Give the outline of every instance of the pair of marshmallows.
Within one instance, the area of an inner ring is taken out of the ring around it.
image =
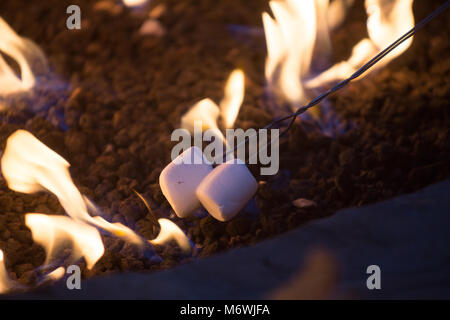
[[[180,155],[167,166],[162,171],[159,179],[161,190],[178,216],[182,218],[189,216],[202,205],[215,219],[222,221],[227,221],[233,218],[246,204],[256,192],[258,184],[244,163],[238,159],[233,159],[221,164],[214,169],[198,147],[191,147]]]

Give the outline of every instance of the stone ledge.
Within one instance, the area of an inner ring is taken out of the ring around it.
[[[450,298],[450,251],[447,247],[450,243],[450,180],[432,186],[413,194],[406,195],[365,207],[345,209],[328,218],[315,221],[273,239],[262,242],[254,246],[239,249],[164,271],[146,274],[129,273],[97,278],[82,282],[82,290],[69,291],[63,283],[26,294],[13,297],[23,299],[250,299],[266,298],[274,290],[287,283],[305,262],[305,257],[312,247],[320,247],[333,255],[340,276],[334,286],[332,297],[377,298],[387,299],[398,298]],[[373,264],[380,265],[382,290],[368,290],[366,286],[366,267]]]

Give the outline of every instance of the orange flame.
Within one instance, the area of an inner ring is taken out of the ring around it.
[[[158,235],[155,239],[147,241],[151,244],[156,245],[163,245],[173,240],[176,241],[182,250],[182,251],[187,253],[191,251],[191,243],[189,239],[183,231],[174,223],[170,220],[163,218],[157,220],[160,225],[160,231]],[[149,212],[151,212],[150,206],[145,198],[138,191],[134,191],[138,197],[142,200]]]
[[[245,80],[243,71],[239,69],[235,69],[231,74],[226,84],[225,89],[225,94],[223,99],[220,104],[220,108],[225,128],[232,128],[234,124],[238,114],[244,98]]]
[[[65,268],[63,267],[59,267],[57,268],[46,275],[45,280],[47,280],[56,281],[62,278],[65,274]]]
[[[355,0],[333,0],[329,5],[329,7],[327,13],[327,22],[329,30],[331,31],[335,29],[341,25],[345,19],[348,8],[353,5],[354,1]]]
[[[337,64],[317,76],[306,83],[307,88],[313,88],[321,86],[329,82],[338,81],[347,78],[352,74],[371,58],[377,54],[404,33],[414,26],[414,17],[412,9],[413,0],[365,0],[366,11],[368,15],[367,26],[369,37],[362,40],[354,47],[350,58],[346,61]],[[393,51],[371,69],[372,71],[385,65],[408,49],[412,42],[412,38],[410,38]]]
[[[194,134],[194,126],[196,121],[201,121],[202,125],[202,131],[212,129],[218,138],[224,141],[227,141],[218,126],[218,119],[220,114],[222,116],[225,128],[229,128],[233,127],[244,98],[245,85],[244,74],[242,70],[236,69],[230,75],[226,84],[224,97],[219,106],[209,98],[203,99],[190,108],[187,113],[182,116],[181,121],[181,127]]]
[[[194,132],[194,127],[195,121],[201,121],[202,125],[202,130],[213,129],[218,128],[217,124],[217,120],[220,114],[220,110],[216,103],[214,103],[211,99],[207,98],[200,101],[190,108],[186,114],[182,116],[181,121],[181,127],[187,130],[192,133]]]
[[[186,235],[175,223],[170,220],[163,218],[158,220],[161,228],[158,236],[154,239],[148,241],[154,245],[162,245],[167,243],[173,240],[178,244],[183,251],[187,253],[191,252],[192,247],[189,239]]]
[[[290,102],[295,103],[300,103],[305,101],[305,95],[302,80],[309,72],[318,28],[316,18],[316,5],[314,0],[306,0],[302,1],[290,0],[285,0],[281,1],[270,1],[269,4],[274,16],[274,20],[269,14],[265,12],[262,17],[265,31],[268,54],[266,62],[266,78],[268,82],[274,89],[276,93],[282,96]]]
[[[101,228],[113,234],[126,240],[139,245],[143,244],[142,239],[131,230],[119,223],[111,224],[99,216],[91,217],[88,212],[88,208],[92,210],[97,211],[94,205],[84,197],[81,194],[73,182],[68,169],[70,165],[66,160],[42,143],[29,132],[22,130],[18,130],[8,138],[4,154],[1,160],[2,171],[10,189],[20,192],[27,193],[33,193],[45,189],[55,194],[68,215],[77,222],[81,222]]]
[[[20,67],[21,71],[21,77],[18,78],[12,68],[8,65],[0,52],[0,94],[4,95],[29,90],[35,85],[36,80],[32,70],[33,65],[39,66],[43,70],[47,70],[47,62],[43,53],[39,47],[29,39],[23,38],[16,34],[12,28],[6,23],[4,19],[0,17],[0,51],[12,58],[16,60]]]
[[[138,7],[143,5],[147,3],[149,1],[147,0],[123,0],[123,2],[126,6],[131,7]]]
[[[73,248],[71,254],[72,262],[84,257],[86,261],[87,267],[90,270],[104,254],[104,247],[99,233],[97,229],[89,225],[74,220],[65,216],[38,214],[26,214],[25,218],[25,222],[32,232],[33,240],[45,248],[47,255],[45,265],[50,264],[53,258],[55,258],[60,251],[63,245],[68,241],[72,244]]]
[[[55,194],[65,210],[70,217],[62,216],[52,216],[41,214],[26,214],[26,225],[31,229],[34,240],[42,245],[47,250],[47,264],[58,251],[64,242],[70,241],[73,246],[73,261],[84,256],[88,268],[92,268],[105,251],[99,232],[95,227],[103,229],[125,240],[138,245],[143,245],[143,240],[132,230],[119,223],[111,224],[99,216],[91,217],[88,212],[99,212],[94,204],[82,195],[73,183],[68,169],[69,163],[59,155],[41,142],[30,133],[23,130],[18,130],[9,137],[1,162],[2,173],[10,189],[25,193],[33,193],[45,189]]]
[[[288,101],[291,105],[302,104],[308,101],[304,89],[312,89],[333,81],[337,81],[347,78],[371,58],[408,30],[414,26],[414,18],[412,10],[413,0],[366,0],[365,5],[368,16],[367,25],[369,37],[360,41],[353,49],[351,57],[346,61],[336,64],[313,78],[308,80],[312,60],[319,59],[330,51],[329,32],[341,24],[345,16],[346,10],[355,0],[336,0],[332,2],[325,0],[275,0],[269,2],[274,18],[267,13],[263,13],[263,21],[268,52],[266,63],[266,78],[276,95]],[[412,39],[411,38],[386,57],[381,63],[377,64],[377,68],[381,67],[402,53],[411,45]]]
[[[2,294],[8,292],[12,287],[13,289],[13,284],[9,277],[9,276],[4,263],[4,255],[2,250],[0,248],[0,294]]]

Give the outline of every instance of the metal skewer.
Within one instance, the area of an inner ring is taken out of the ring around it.
[[[341,89],[351,82],[359,77],[381,60],[392,51],[405,41],[414,35],[418,31],[425,27],[430,22],[450,7],[450,0],[448,0],[434,11],[418,23],[411,29],[400,37],[390,45],[383,50],[346,79],[341,81],[324,93],[311,100],[307,105],[299,107],[295,112],[275,120],[262,129],[271,129],[276,125],[285,121],[291,119],[288,125],[279,135],[280,137],[287,133],[294,123],[297,117],[319,103],[330,95]],[[234,149],[226,152],[224,156],[224,161],[230,153],[234,153],[242,144],[246,144],[250,137],[247,135],[243,142],[238,143]],[[271,144],[273,140],[270,140],[264,148]]]

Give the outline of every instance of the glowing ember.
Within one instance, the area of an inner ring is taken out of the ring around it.
[[[97,229],[84,223],[78,222],[70,218],[65,216],[38,214],[26,214],[25,218],[25,222],[32,232],[33,240],[41,245],[45,248],[47,255],[45,265],[51,264],[53,260],[59,257],[64,244],[71,243],[72,247],[70,263],[84,257],[86,261],[87,268],[91,269],[102,256],[104,252],[103,244],[99,233]]]
[[[33,65],[37,66],[43,70],[47,70],[47,63],[44,55],[38,46],[28,39],[21,37],[14,32],[4,19],[0,17],[0,94],[4,95],[29,90],[34,86],[36,81],[32,69]],[[1,54],[3,53],[14,59],[20,67],[21,71],[21,78],[17,77],[14,71],[7,63]]]
[[[20,192],[27,193],[33,193],[41,190],[46,189],[55,194],[68,215],[76,221],[85,223],[99,227],[119,237],[123,238],[136,244],[142,245],[143,241],[130,229],[119,223],[112,224],[100,217],[91,217],[88,212],[88,208],[97,211],[94,205],[83,197],[73,182],[68,169],[70,165],[67,161],[46,146],[30,133],[23,130],[18,130],[8,138],[6,147],[1,161],[2,171],[10,189]]]
[[[163,218],[158,220],[161,228],[158,236],[154,239],[148,241],[152,244],[157,245],[163,245],[171,241],[176,241],[176,242],[184,252],[189,253],[192,247],[190,241],[184,232],[174,223],[170,220]]]

